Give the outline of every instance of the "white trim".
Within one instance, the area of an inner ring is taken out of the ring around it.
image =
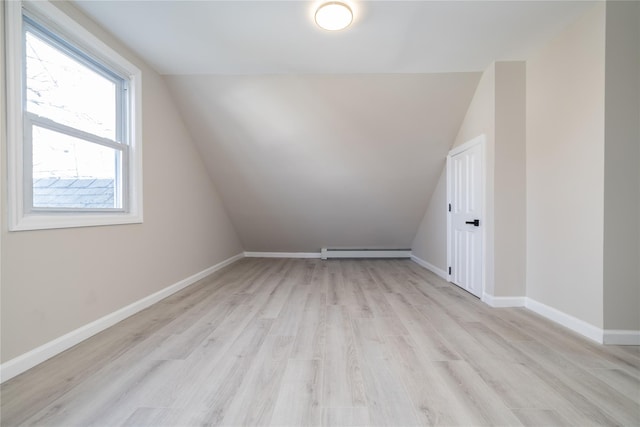
[[[134,65],[85,28],[48,1],[21,0],[5,2],[5,21],[6,29],[5,52],[7,91],[6,97],[7,115],[7,171],[8,227],[10,231],[77,227],[139,223],[143,222],[143,198],[142,123],[142,72]],[[127,130],[128,154],[128,163],[125,159],[128,178],[127,192],[122,204],[127,207],[126,212],[87,212],[77,211],[69,213],[53,212],[25,212],[24,201],[24,152],[22,82],[22,11],[23,7],[45,25],[66,39],[128,80],[129,99],[126,108],[130,117],[129,126]]]
[[[83,227],[143,223],[142,215],[131,216],[125,213],[96,213],[86,212],[88,213],[50,214],[41,214],[23,215],[21,219],[10,228],[11,232],[21,231]]]
[[[582,335],[598,343],[603,344],[603,330],[584,321],[550,306],[547,305],[530,298],[526,298],[525,307],[530,310],[569,329]]]
[[[165,298],[183,289],[243,257],[242,252],[206,269],[124,307],[85,325],[19,356],[0,365],[0,383],[4,382],[29,369],[66,350],[123,320],[139,312]]]
[[[462,144],[452,148],[449,152],[447,156],[453,156],[463,152],[473,147],[478,144],[486,142],[486,138],[485,134],[481,134]]]
[[[640,330],[604,330],[604,344],[613,345],[632,345],[636,346],[640,345]]]
[[[22,11],[20,2],[5,2],[5,11],[4,15],[5,33],[6,107],[7,125],[6,133],[7,157],[7,192],[8,226],[9,230],[13,230],[23,216],[23,209],[22,197],[24,193],[23,170],[23,150],[17,148],[22,146],[23,137],[22,116],[22,68],[21,64],[22,50]],[[11,58],[19,58],[12,61]]]
[[[451,204],[452,183],[451,182],[451,156],[449,153],[446,158],[445,170],[446,192],[446,239],[447,239],[446,246],[446,265],[448,269],[446,278],[447,282],[451,282],[451,274],[448,272],[451,270],[452,260],[452,244],[451,240],[452,228],[451,213],[448,208]]]
[[[244,257],[255,258],[320,258],[320,252],[257,252],[244,252]]]
[[[426,261],[412,254],[411,255],[411,259],[418,264],[428,270],[432,272],[443,279],[448,281],[448,276],[446,271],[441,269]]]
[[[526,297],[514,297],[516,296],[508,297],[498,297],[491,295],[484,292],[481,300],[490,306],[496,308],[519,307],[524,307],[526,303]]]

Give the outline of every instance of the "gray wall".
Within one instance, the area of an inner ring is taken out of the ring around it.
[[[199,146],[245,249],[251,251],[316,252],[322,247],[406,248],[410,247],[442,168],[443,160],[456,133],[479,78],[479,73],[448,73],[444,74],[393,74],[240,76],[168,76],[170,87]]]
[[[15,357],[241,252],[241,245],[223,208],[218,194],[169,94],[162,78],[66,3],[63,8],[143,71],[144,224],[16,232],[7,232],[6,208],[2,210],[1,299],[2,362]],[[6,181],[2,179],[2,201],[6,200]],[[3,50],[3,60],[0,69],[4,70],[4,41],[0,40]],[[2,131],[2,149],[4,154],[6,142]],[[1,115],[4,119],[5,102],[3,98]]]
[[[604,325],[605,329],[640,330],[640,228],[638,224],[640,220],[640,123],[640,13],[640,3],[609,1],[606,8],[605,128],[604,177]]]
[[[497,62],[495,68],[495,138],[494,153],[495,157],[494,184],[494,218],[495,228],[494,245],[495,251],[494,255],[495,271],[494,296],[524,296],[526,292],[525,286],[526,246],[526,113],[526,68],[524,62]]]
[[[603,328],[603,222],[604,198],[605,4],[600,2],[527,61],[527,142],[526,146],[527,200],[527,261],[526,270],[527,296],[597,327]]]

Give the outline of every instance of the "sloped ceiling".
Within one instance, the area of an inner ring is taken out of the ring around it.
[[[279,76],[170,76],[167,80],[207,164],[246,250],[253,251],[315,251],[322,247],[410,247],[412,241],[444,163],[444,158],[456,134],[479,78],[479,73],[452,73],[446,74]]]
[[[91,1],[75,1],[78,7],[140,55],[160,73],[164,74],[246,251],[315,251],[322,247],[410,247],[415,234],[482,71],[494,60],[525,60],[530,51],[545,42],[588,7],[592,1],[347,1],[355,12],[354,24],[347,30],[332,33],[321,30],[313,23],[313,13],[319,1]]]

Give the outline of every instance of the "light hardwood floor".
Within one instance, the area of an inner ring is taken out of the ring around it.
[[[281,425],[397,425],[640,425],[640,348],[596,345],[524,309],[494,309],[408,260],[302,260],[244,259],[17,377],[1,387],[2,425],[101,426]]]

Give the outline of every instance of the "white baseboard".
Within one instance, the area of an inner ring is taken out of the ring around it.
[[[200,280],[220,269],[244,257],[242,252],[219,263],[152,294],[81,327],[23,354],[0,365],[0,384],[66,350],[125,319]]]
[[[526,303],[526,297],[498,297],[485,293],[484,293],[482,297],[482,301],[488,305],[495,308],[520,307],[524,307]]]
[[[263,258],[320,258],[321,256],[319,252],[257,252],[244,252],[244,257]]]
[[[547,305],[530,298],[526,298],[525,307],[530,310],[586,337],[598,343],[603,344],[603,330],[584,321]]]
[[[443,270],[420,258],[412,254],[410,255],[411,259],[418,264],[427,269],[431,271],[443,279],[448,281],[448,276],[445,270]]]
[[[629,345],[640,346],[640,331],[636,330],[604,330],[604,344],[615,345]]]

